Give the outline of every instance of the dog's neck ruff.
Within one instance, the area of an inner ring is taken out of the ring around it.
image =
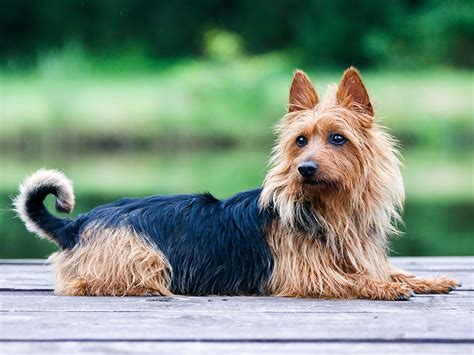
[[[272,213],[278,222],[281,228],[286,229],[289,233],[309,237],[307,238],[325,240],[326,230],[324,218],[320,214],[309,201],[292,201],[294,202],[287,201],[290,206],[278,205],[271,203],[264,207]]]

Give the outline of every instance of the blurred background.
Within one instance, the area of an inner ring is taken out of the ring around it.
[[[404,236],[392,242],[392,255],[474,255],[474,189],[473,185],[474,143],[474,7],[472,1],[410,0],[385,1],[303,0],[250,0],[155,1],[135,0],[3,0],[0,18],[0,258],[46,257],[56,247],[29,234],[11,210],[11,199],[23,178],[40,167],[58,168],[74,181],[77,204],[74,215],[121,197],[210,191],[219,199],[261,184],[272,144],[272,127],[284,113],[293,70],[298,67],[308,72],[321,95],[329,83],[338,81],[344,69],[352,64],[360,68],[380,119],[399,140],[405,160],[403,172],[407,193]]]

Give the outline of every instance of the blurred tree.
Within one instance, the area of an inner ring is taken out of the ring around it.
[[[417,35],[405,35],[412,44],[412,48],[420,59],[421,64],[443,63],[463,67],[474,67],[474,2],[470,1],[455,0],[451,1],[436,0],[432,0],[427,2],[420,12],[410,18],[408,29]]]
[[[263,0],[231,0],[224,2],[213,0],[190,1],[108,0],[50,0],[46,3],[38,0],[3,0],[0,18],[0,55],[3,62],[14,59],[33,64],[37,56],[43,52],[61,48],[71,42],[77,43],[89,51],[111,54],[131,48],[141,48],[143,53],[152,58],[171,58],[202,55],[205,48],[205,34],[215,29],[234,32],[241,36],[243,47],[251,53],[279,50],[289,50],[310,65],[339,66],[354,64],[361,66],[382,64],[403,65],[446,65],[474,67],[474,6],[471,0],[399,0],[395,1],[349,0],[276,0],[270,3]]]

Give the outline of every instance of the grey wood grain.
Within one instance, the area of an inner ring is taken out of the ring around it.
[[[473,344],[419,343],[390,343],[386,344],[380,343],[369,343],[365,342],[355,343],[339,342],[335,343],[327,342],[305,343],[246,343],[242,342],[228,343],[222,343],[191,342],[187,343],[173,342],[152,342],[148,341],[138,342],[116,342],[112,341],[100,342],[79,342],[75,341],[65,342],[44,342],[40,343],[28,342],[6,342],[0,343],[0,352],[4,354],[19,353],[52,353],[56,354],[139,353],[157,353],[165,355],[188,354],[200,354],[217,355],[228,354],[245,355],[268,354],[277,355],[294,354],[311,355],[324,353],[337,354],[407,354],[411,353],[422,354],[471,354],[474,350]]]
[[[3,264],[9,264],[20,265],[25,264],[32,265],[37,264],[42,265],[47,264],[47,260],[45,259],[0,259],[0,265]]]
[[[397,267],[408,270],[440,271],[474,271],[474,256],[456,256],[454,257],[391,257],[392,263]]]
[[[42,265],[32,264],[0,264],[0,289],[36,290],[53,289],[53,279],[51,266],[43,264]]]
[[[273,354],[330,352],[335,353],[472,353],[474,341],[473,313],[474,309],[473,257],[430,258],[391,258],[398,268],[413,272],[420,276],[450,275],[462,281],[464,286],[448,295],[418,295],[407,302],[387,302],[360,300],[340,300],[294,299],[274,297],[87,297],[63,297],[52,294],[52,277],[50,267],[42,260],[27,261],[17,260],[0,260],[0,353],[30,352],[63,353],[158,352],[168,354],[188,353],[193,354],[247,354],[264,353]]]
[[[329,340],[342,339],[385,340],[400,341],[410,339],[435,341],[441,339],[465,342],[474,340],[472,319],[467,311],[462,309],[447,311],[418,311],[368,313],[364,312],[349,313],[329,312],[325,313],[305,312],[261,312],[257,309],[247,312],[216,311],[209,308],[207,312],[144,312],[140,313],[130,312],[6,312],[2,314],[2,323],[9,325],[3,328],[0,339],[17,340],[28,340],[37,339],[60,340],[102,339],[109,340],[167,340],[192,339],[197,340],[222,339],[238,339],[242,340],[309,339]]]
[[[454,291],[448,295],[419,295],[408,301],[393,302],[389,301],[344,300],[300,299],[276,297],[194,297],[184,296],[162,297],[66,297],[54,295],[50,292],[31,292],[27,293],[9,292],[0,292],[0,311],[5,313],[37,312],[50,313],[89,312],[96,313],[115,312],[148,313],[153,312],[166,313],[205,314],[211,312],[227,312],[236,314],[254,312],[277,313],[332,313],[390,313],[397,314],[407,312],[416,312],[420,313],[434,311],[455,311],[459,309],[471,311],[474,307],[474,292]]]

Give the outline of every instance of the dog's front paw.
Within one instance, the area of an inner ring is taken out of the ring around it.
[[[370,298],[376,300],[399,301],[403,301],[408,300],[415,295],[412,289],[408,286],[404,284],[396,283],[386,283],[376,288]]]
[[[407,292],[400,293],[396,299],[394,300],[400,301],[404,301],[408,300],[416,295],[412,290],[409,290],[408,294]]]
[[[446,277],[439,277],[432,280],[429,280],[428,283],[427,288],[431,291],[428,293],[434,293],[443,294],[448,293],[457,288],[461,287],[462,285],[459,281]]]
[[[409,286],[401,284],[403,285],[398,285],[387,287],[387,300],[405,301],[408,300],[416,294],[414,292]]]
[[[405,283],[418,294],[446,294],[462,285],[456,280],[446,277],[439,277],[434,279],[430,279],[414,277],[404,280],[404,284]]]

